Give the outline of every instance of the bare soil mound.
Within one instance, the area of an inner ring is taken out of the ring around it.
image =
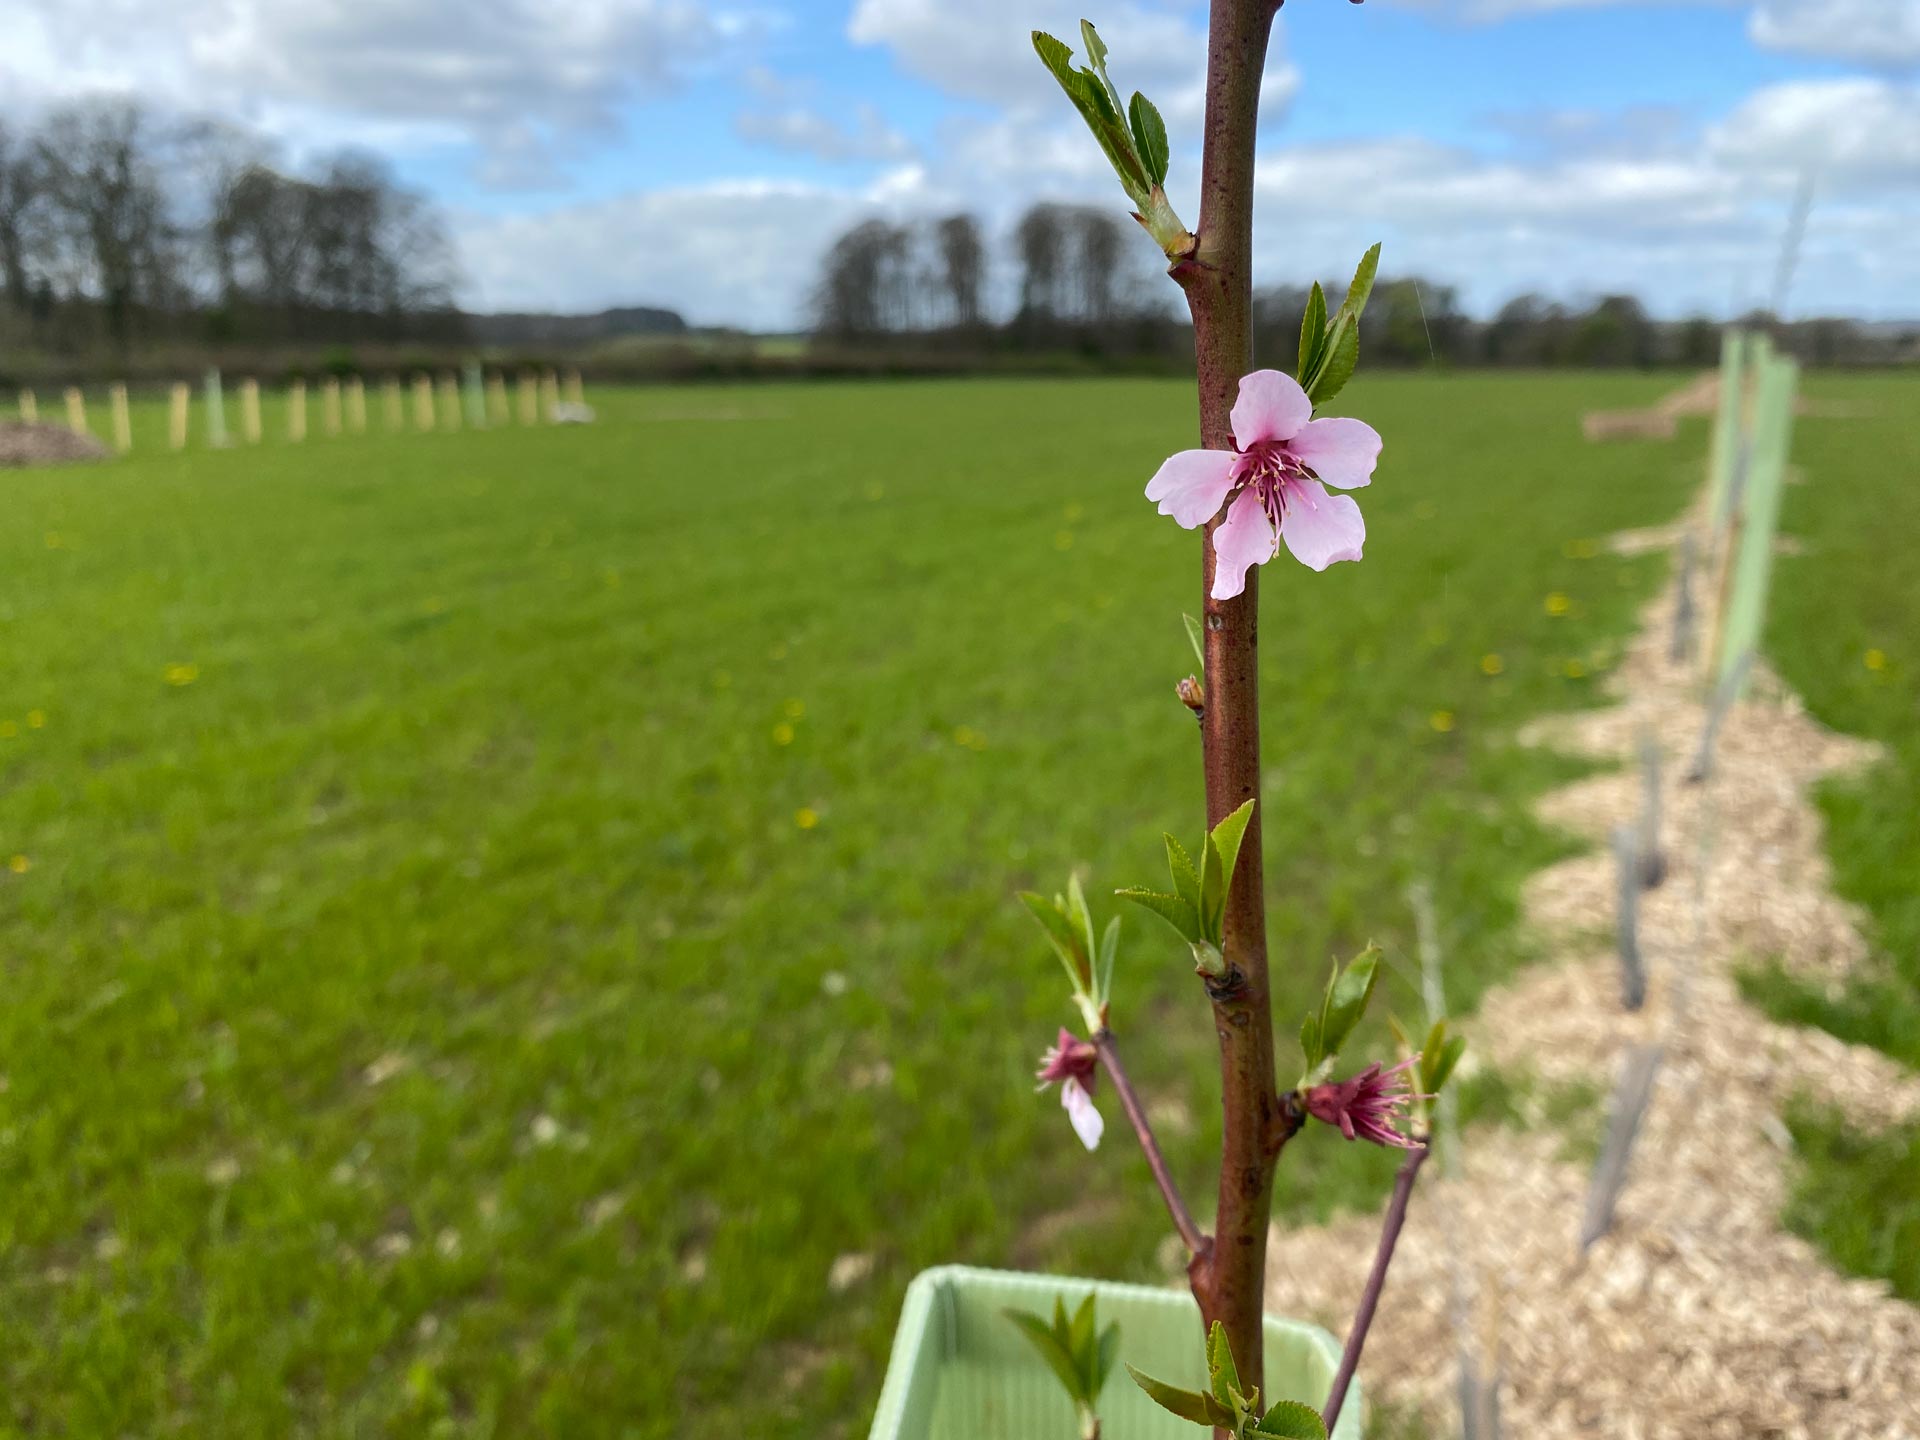
[[[110,453],[106,445],[91,436],[77,434],[63,426],[35,423],[0,421],[0,468],[64,464],[103,459]]]

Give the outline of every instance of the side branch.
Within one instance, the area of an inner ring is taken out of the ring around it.
[[[1103,1028],[1092,1038],[1102,1065],[1112,1080],[1181,1239],[1191,1254],[1201,1256],[1210,1250],[1212,1242],[1197,1226],[1171,1175],[1145,1112],[1120,1060],[1112,1032]]]
[[[1385,1215],[1374,1261],[1324,1409],[1324,1421],[1330,1434],[1336,1424],[1378,1305],[1386,1277],[1405,1218],[1411,1193],[1419,1171],[1430,1152],[1430,1145],[1424,1144],[1410,1151],[1397,1173],[1392,1197]]]

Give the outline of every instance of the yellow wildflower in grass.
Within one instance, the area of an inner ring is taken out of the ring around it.
[[[1072,532],[1065,530],[1059,530],[1054,537],[1054,548],[1059,551],[1065,551],[1072,548],[1074,541]]]
[[[1487,653],[1481,658],[1480,668],[1485,675],[1492,676],[1500,675],[1504,670],[1504,662],[1502,656],[1497,653]]]
[[[0,739],[11,739],[19,734],[16,722],[9,720],[0,721]]]
[[[774,726],[771,733],[771,738],[776,745],[783,746],[789,745],[794,741],[796,733],[793,726],[785,721],[780,721]]]
[[[788,700],[783,707],[784,713],[789,720],[797,720],[805,716],[805,703],[797,698]]]
[[[189,663],[167,665],[163,676],[169,685],[183,687],[194,683],[199,675],[198,665]]]
[[[1429,723],[1434,731],[1445,734],[1452,731],[1455,724],[1455,718],[1452,712],[1447,710],[1436,710],[1429,716]]]
[[[1568,679],[1578,679],[1584,677],[1587,672],[1587,666],[1578,658],[1568,660],[1564,663],[1563,672]]]
[[[795,812],[795,823],[801,830],[810,830],[817,827],[820,821],[820,815],[810,807],[803,807]]]
[[[985,735],[969,726],[956,727],[953,733],[953,741],[961,747],[971,749],[977,752],[985,750],[987,743]]]
[[[46,716],[43,710],[35,709],[29,711],[26,718],[29,728],[36,729],[41,728],[45,725]]]
[[[1070,524],[1080,521],[1085,516],[1085,507],[1079,502],[1070,502],[1064,509],[1064,517]]]
[[[25,854],[15,854],[9,860],[8,867],[13,874],[25,874],[31,867],[31,861]]]
[[[1545,597],[1544,604],[1545,613],[1551,616],[1562,616],[1568,613],[1571,603],[1569,598],[1565,593],[1556,591],[1550,593]]]
[[[1870,648],[1865,653],[1863,660],[1864,666],[1870,671],[1881,672],[1887,668],[1887,657],[1883,650],[1876,648]]]

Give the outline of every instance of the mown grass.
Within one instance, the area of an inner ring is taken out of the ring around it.
[[[1825,784],[1819,797],[1837,889],[1867,912],[1876,963],[1871,973],[1834,995],[1765,966],[1747,978],[1747,993],[1779,1018],[1817,1026],[1920,1067],[1920,575],[1911,557],[1920,519],[1920,379],[1889,376],[1840,381],[1815,378],[1809,396],[1843,412],[1798,420],[1792,456],[1806,482],[1787,491],[1781,528],[1802,542],[1804,553],[1782,558],[1776,567],[1766,645],[1782,674],[1825,724],[1882,743],[1886,757],[1866,772]],[[1920,1299],[1914,1242],[1920,1234],[1920,1125],[1874,1140],[1849,1133],[1838,1116],[1809,1109],[1793,1117],[1804,1163],[1789,1214],[1794,1224],[1852,1271],[1888,1277],[1906,1298]]]
[[[1093,890],[1156,878],[1162,831],[1200,825],[1196,731],[1171,686],[1191,666],[1179,614],[1197,602],[1197,546],[1139,496],[1159,457],[1191,442],[1191,392],[1177,383],[1108,381],[686,389],[602,394],[594,427],[339,439],[0,477],[0,958],[0,1417],[27,1433],[840,1436],[865,1426],[903,1286],[924,1265],[957,1260],[1157,1277],[1164,1224],[1138,1154],[1121,1142],[1086,1157],[1030,1071],[1067,1009],[1057,971],[1011,894],[1082,870]],[[1387,435],[1363,565],[1268,568],[1263,626],[1269,898],[1283,1035],[1334,957],[1376,938],[1405,965],[1409,879],[1434,885],[1460,1007],[1526,956],[1514,924],[1520,879],[1563,848],[1527,811],[1571,763],[1510,741],[1526,716],[1589,702],[1664,562],[1612,556],[1595,538],[1672,517],[1699,482],[1702,443],[1582,445],[1578,411],[1651,400],[1666,377],[1367,378],[1342,398]],[[1181,1174],[1199,1197],[1217,1127],[1208,1018],[1172,939],[1129,915],[1114,1020]],[[1289,1151],[1280,1203],[1296,1217],[1370,1199],[1392,1161],[1319,1134]]]

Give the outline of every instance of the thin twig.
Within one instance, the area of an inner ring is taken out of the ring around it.
[[[1411,1193],[1420,1168],[1428,1156],[1430,1147],[1423,1145],[1410,1151],[1396,1175],[1393,1194],[1386,1212],[1374,1261],[1332,1385],[1324,1412],[1325,1425],[1330,1435],[1336,1425],[1376,1311],[1385,1280],[1405,1218]]]
[[[1211,1241],[1197,1226],[1171,1175],[1145,1112],[1120,1060],[1112,1032],[1103,1028],[1092,1039],[1103,1067],[1111,1079],[1161,1192],[1177,1231],[1191,1254],[1201,1255],[1211,1247]]]

